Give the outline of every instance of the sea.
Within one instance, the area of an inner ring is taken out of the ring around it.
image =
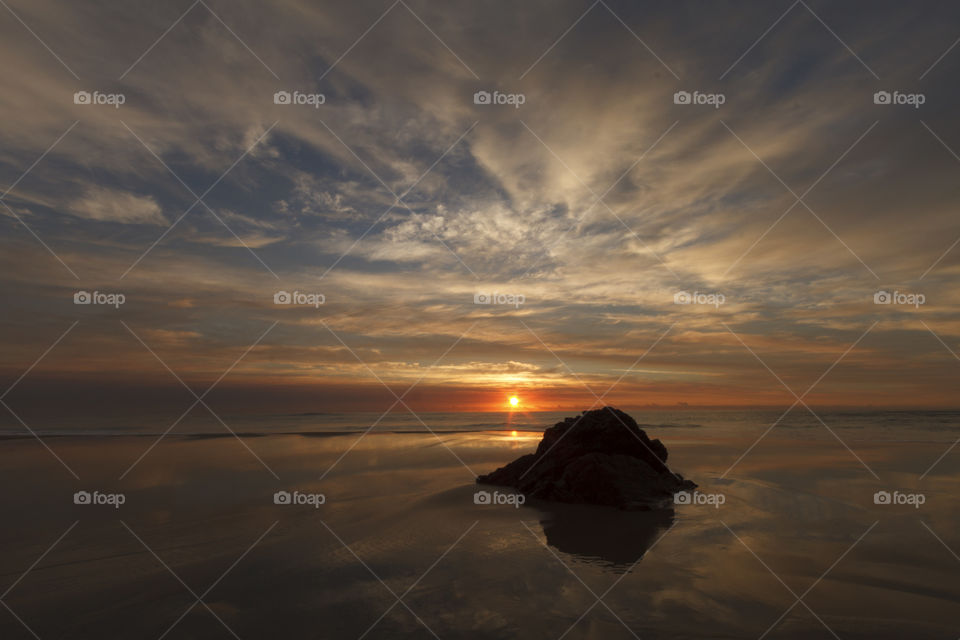
[[[79,415],[72,419],[35,422],[20,422],[7,415],[0,418],[0,438],[77,436],[203,436],[212,437],[237,434],[247,436],[290,435],[335,435],[365,432],[390,433],[449,433],[495,431],[540,432],[570,416],[579,415],[576,411],[500,412],[426,412],[396,411],[385,414],[377,412],[318,412],[233,415],[229,412],[212,413],[202,408],[194,408],[185,418],[176,411],[160,414],[139,415],[135,418],[116,416],[92,418],[88,415]],[[826,410],[795,407],[791,409],[655,409],[625,410],[653,436],[661,431],[673,434],[736,437],[759,430],[805,438],[862,439],[890,441],[947,441],[960,437],[960,410]]]

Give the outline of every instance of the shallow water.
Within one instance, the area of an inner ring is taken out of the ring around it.
[[[120,479],[151,444],[150,438],[53,438],[48,443],[81,479],[76,481],[36,440],[0,441],[3,514],[0,561],[5,604],[41,638],[159,637],[178,638],[285,637],[326,638],[519,638],[759,638],[924,638],[957,638],[960,621],[960,536],[957,525],[960,448],[946,455],[923,480],[918,479],[950,444],[940,441],[902,443],[861,438],[850,445],[860,460],[833,438],[797,438],[791,431],[773,431],[731,469],[763,429],[738,437],[669,427],[649,432],[667,443],[673,468],[698,482],[703,496],[723,495],[723,505],[688,504],[666,513],[626,513],[600,508],[529,503],[522,506],[474,504],[475,486],[473,473],[486,472],[536,447],[538,433],[379,434],[318,437],[166,438]],[[77,490],[124,493],[123,506],[72,504]],[[276,490],[325,494],[321,506],[273,504]],[[876,490],[923,494],[920,506],[874,504]],[[32,638],[10,611],[0,610],[0,638]]]
[[[384,414],[377,412],[309,413],[262,415],[253,414],[233,415],[228,408],[214,407],[229,429],[205,411],[193,411],[182,417],[179,413],[190,405],[188,401],[183,408],[166,406],[161,412],[146,411],[131,421],[128,411],[105,417],[102,411],[72,410],[64,416],[63,407],[53,404],[47,408],[34,408],[22,416],[35,432],[45,436],[86,436],[127,435],[155,437],[175,425],[172,434],[229,437],[231,431],[251,436],[297,434],[333,435],[365,432],[396,433],[510,431],[540,431],[572,414],[568,411],[532,412],[418,412],[400,411]],[[843,434],[842,439],[921,441],[936,440],[953,441],[960,436],[960,411],[833,411],[816,409],[816,414],[800,407],[789,411],[766,409],[665,409],[628,411],[638,422],[670,436],[747,437],[753,431],[762,432],[775,423],[777,433],[790,433],[799,438],[831,438],[830,430]],[[10,414],[0,414],[0,438],[31,437],[23,425]]]

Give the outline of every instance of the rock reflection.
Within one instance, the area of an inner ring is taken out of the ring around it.
[[[541,523],[548,544],[563,553],[568,554],[576,561],[601,566],[619,573],[631,568],[674,522],[674,510],[636,511],[623,511],[600,507],[573,505],[551,505]]]

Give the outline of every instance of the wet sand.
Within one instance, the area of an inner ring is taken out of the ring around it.
[[[725,476],[721,477],[757,436],[719,437],[679,430],[650,434],[665,439],[673,468],[698,482],[703,495],[723,495],[723,505],[681,505],[668,513],[626,513],[600,508],[530,503],[520,506],[474,504],[475,486],[473,473],[486,472],[536,447],[539,434],[468,433],[428,434],[370,434],[340,459],[358,436],[268,436],[243,440],[279,476],[279,481],[235,438],[166,438],[120,481],[119,477],[152,443],[144,438],[57,438],[49,444],[81,478],[78,482],[33,439],[0,442],[4,526],[0,534],[3,601],[41,638],[233,638],[430,638],[759,638],[881,638],[952,638],[960,634],[960,561],[945,545],[960,553],[958,523],[960,452],[951,453],[922,481],[917,478],[946,450],[947,442],[850,442],[879,481],[838,442],[828,437],[799,440],[772,434]],[[123,506],[73,504],[73,494],[80,490],[124,494]],[[873,504],[876,490],[923,493],[922,506]],[[321,506],[273,504],[276,490],[325,495]],[[0,609],[0,638],[34,637],[9,611]],[[20,580],[22,574],[66,531],[70,532]]]

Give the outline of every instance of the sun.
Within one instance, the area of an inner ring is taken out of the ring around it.
[[[519,398],[516,396],[511,396],[508,401],[512,408],[513,407],[517,407],[519,404]]]

